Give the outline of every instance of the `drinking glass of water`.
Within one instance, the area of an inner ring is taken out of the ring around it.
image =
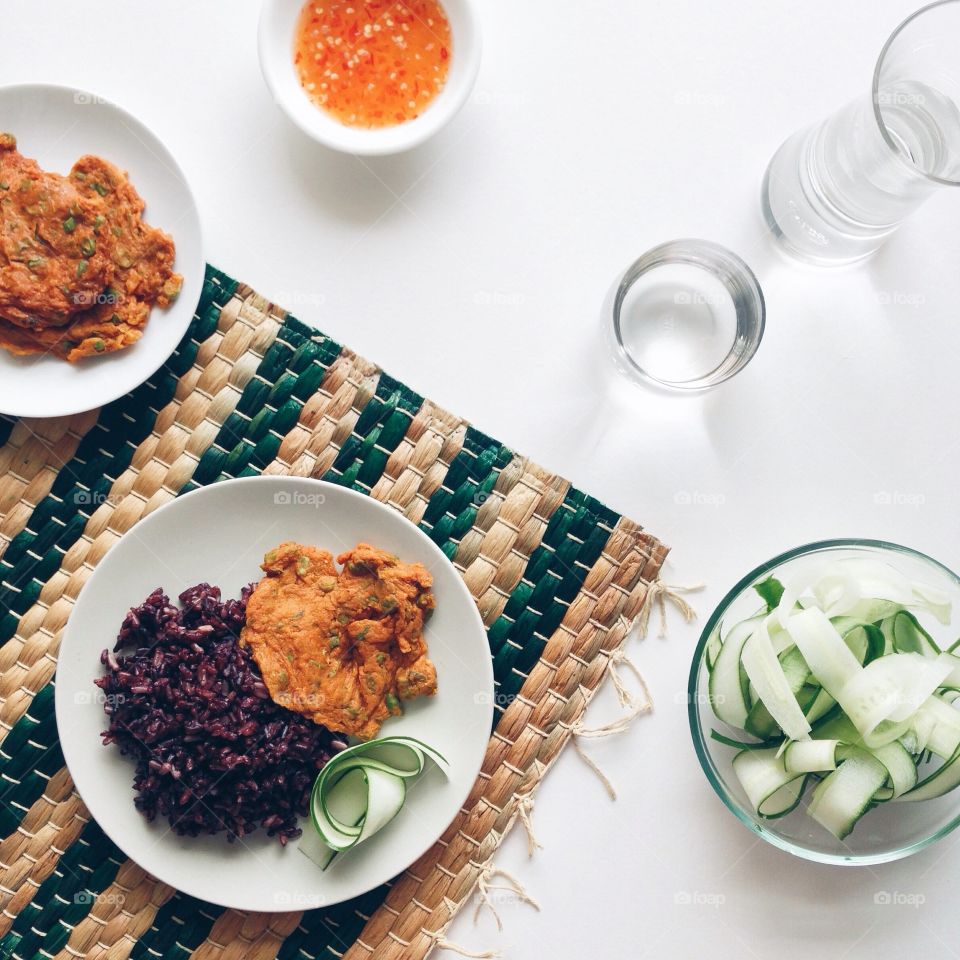
[[[646,252],[630,266],[612,290],[604,309],[610,344],[616,365],[627,377],[646,384],[675,391],[701,391],[724,382],[743,369],[757,351],[763,335],[765,320],[764,296],[755,275],[740,257],[718,244],[698,239],[684,239],[667,242]]]
[[[960,0],[941,0],[916,12],[895,31],[882,51],[875,70],[871,94],[855,100],[824,121],[794,134],[781,146],[768,167],[763,186],[763,208],[768,225],[785,250],[797,258],[823,265],[852,263],[873,254],[909,215],[939,188],[960,186]]]

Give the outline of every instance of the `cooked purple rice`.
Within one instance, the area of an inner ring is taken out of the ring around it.
[[[191,836],[226,831],[231,841],[263,828],[283,844],[300,835],[298,817],[306,815],[311,787],[319,769],[343,743],[317,724],[276,704],[270,697],[254,659],[238,640],[251,587],[244,588],[239,599],[221,600],[220,589],[204,583],[182,592],[178,609],[159,588],[124,618],[113,653],[105,649],[100,657],[107,673],[94,681],[102,690],[110,728],[102,733],[104,744],[116,743],[122,753],[135,758],[135,806],[151,821],[163,815],[178,834]],[[119,651],[132,648],[134,652],[117,656]]]

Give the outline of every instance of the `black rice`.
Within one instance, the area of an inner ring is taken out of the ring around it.
[[[283,844],[300,835],[298,817],[306,815],[311,787],[319,769],[343,743],[321,726],[274,703],[249,650],[238,643],[251,587],[244,588],[239,599],[221,600],[220,589],[204,583],[182,592],[178,608],[159,587],[125,617],[113,652],[104,649],[100,659],[107,672],[94,682],[102,689],[109,727],[102,735],[104,744],[113,744],[136,760],[134,805],[150,820],[163,815],[178,834],[191,836],[226,831],[231,841],[263,828]]]

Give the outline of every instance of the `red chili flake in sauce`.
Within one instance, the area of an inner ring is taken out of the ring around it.
[[[395,125],[418,117],[443,87],[448,76],[451,35],[449,22],[441,4],[433,0],[315,0],[302,7],[294,39],[294,62],[302,87],[313,102],[346,125],[371,128]]]

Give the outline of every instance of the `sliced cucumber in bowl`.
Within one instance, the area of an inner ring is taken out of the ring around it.
[[[960,784],[960,661],[949,635],[952,595],[937,585],[906,574],[883,559],[832,557],[794,577],[768,575],[753,581],[754,607],[744,595],[738,617],[733,617],[727,600],[709,627],[709,655],[701,666],[711,694],[697,717],[691,716],[703,761],[710,711],[715,721],[709,736],[717,745],[708,752],[730,771],[730,783],[739,786],[758,825],[788,820],[791,832],[807,842],[797,817],[807,821],[811,848],[832,849],[818,830],[840,842],[832,854],[813,855],[813,859],[853,860],[843,854],[863,817],[887,826],[908,809],[921,809],[918,801],[943,799]],[[943,821],[947,830],[960,820],[960,791],[954,813],[930,814],[931,823]],[[865,848],[883,846],[875,832],[863,827]]]

